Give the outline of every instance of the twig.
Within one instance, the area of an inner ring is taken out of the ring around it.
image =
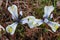
[[[8,1],[8,0],[6,0],[6,7],[7,9]]]
[[[17,0],[18,4],[18,9],[19,7],[19,0]]]
[[[60,17],[60,16],[55,19],[53,20],[56,21],[60,18]]]

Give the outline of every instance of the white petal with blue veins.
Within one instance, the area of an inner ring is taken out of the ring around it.
[[[18,12],[17,7],[16,5],[13,5],[8,7],[8,11],[12,14],[12,18],[13,20],[17,20],[18,16]]]
[[[33,28],[37,26],[38,26],[36,19],[28,22],[28,26],[31,28]]]
[[[27,18],[24,18],[21,20],[22,24],[28,23],[28,22]]]
[[[44,17],[48,18],[51,13],[54,9],[54,7],[52,6],[45,6],[44,9],[44,13],[43,17]]]
[[[43,20],[39,19],[35,19],[30,21],[29,20],[28,25],[31,29],[32,28],[39,26],[42,24],[43,24]]]
[[[39,27],[39,25],[43,24],[43,20],[39,19],[36,19],[36,21],[38,25]]]
[[[28,16],[26,17],[21,20],[22,24],[23,24],[33,21],[31,20],[35,20],[35,17],[33,16]]]
[[[47,23],[51,28],[55,33],[58,28],[59,28],[60,24],[56,22],[51,22],[51,21]]]
[[[17,22],[16,22],[12,24],[7,26],[6,29],[6,31],[12,35],[13,35],[15,31],[18,24]]]

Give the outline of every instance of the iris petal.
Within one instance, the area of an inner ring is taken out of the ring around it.
[[[33,19],[35,20],[30,20],[32,21],[28,22],[28,26],[31,28],[33,28],[37,26],[41,26],[39,25],[43,24],[43,20],[39,19]]]
[[[29,22],[36,19],[35,18],[34,16],[28,16],[26,17],[21,20],[22,24],[28,23]]]
[[[12,35],[13,35],[15,31],[18,24],[17,22],[16,22],[12,24],[7,26],[6,29],[6,31]]]
[[[33,16],[28,16],[25,18],[30,19],[35,19],[35,17]]]
[[[52,6],[45,6],[44,9],[44,13],[43,17],[44,17],[48,18],[51,13],[54,9],[54,7]]]
[[[38,25],[39,27],[39,25],[43,24],[43,20],[39,19],[36,19],[36,21]]]
[[[18,16],[17,6],[15,5],[10,6],[8,7],[8,11],[12,14],[12,18],[13,20],[17,20]]]
[[[37,27],[36,26],[36,24],[35,19],[34,21],[28,22],[28,26],[31,28]]]
[[[32,28],[40,25],[44,22],[42,20],[38,19],[37,19],[33,16],[28,16],[22,19],[22,24],[23,24],[27,23],[30,28]]]
[[[21,10],[19,13],[22,17],[23,14]]]
[[[27,18],[24,18],[21,20],[22,24],[28,23],[28,22]]]
[[[59,28],[60,24],[56,23],[58,22],[53,22],[49,21],[49,23],[47,23],[55,33],[58,28]]]

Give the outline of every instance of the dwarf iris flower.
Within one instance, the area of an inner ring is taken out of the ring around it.
[[[14,23],[12,23],[12,24],[7,26],[6,29],[6,31],[12,35],[13,35],[19,22],[20,22],[20,19],[18,18],[18,9],[16,5],[13,5],[8,7],[8,11],[11,13],[12,17],[13,21],[14,19]],[[22,17],[22,10],[19,14],[21,14]]]

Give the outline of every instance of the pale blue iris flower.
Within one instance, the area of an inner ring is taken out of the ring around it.
[[[9,24],[6,28],[6,31],[12,35],[13,35],[15,31],[18,24],[19,21],[20,23],[20,19],[18,19],[18,9],[16,5],[13,5],[8,7],[8,11],[11,13],[12,17],[12,18],[15,22],[10,25]],[[19,14],[22,16],[22,12],[21,10]]]
[[[59,24],[56,22],[49,21],[48,18],[50,16],[51,19],[53,16],[53,14],[50,13],[54,10],[54,7],[52,6],[45,6],[44,9],[44,15],[43,16],[44,20],[42,19],[37,19],[33,16],[27,16],[27,17],[22,19],[22,24],[23,24],[27,23],[30,28],[32,28],[36,26],[38,26],[44,23],[45,23],[51,27],[52,31],[57,32],[55,31],[59,28],[60,24]],[[51,17],[50,15],[51,14]]]
[[[51,27],[52,31],[57,32],[55,31],[59,28],[60,24],[56,22],[49,21],[48,19],[49,15],[50,17],[51,18],[53,18],[53,14],[52,14],[51,13],[54,9],[54,7],[52,6],[45,6],[44,9],[44,13],[45,13],[43,17],[44,17],[44,22],[48,24],[46,25],[49,25]],[[50,15],[51,14],[52,15],[50,16]]]
[[[43,14],[44,22],[51,27],[52,31],[57,32],[55,31],[59,28],[60,24],[56,22],[49,21],[48,19],[49,15],[50,17],[51,18],[53,18],[53,14],[52,14],[51,13],[54,9],[54,7],[52,6],[45,6],[44,9],[44,14],[45,12],[44,16]],[[51,14],[52,15],[50,16],[50,15]]]

